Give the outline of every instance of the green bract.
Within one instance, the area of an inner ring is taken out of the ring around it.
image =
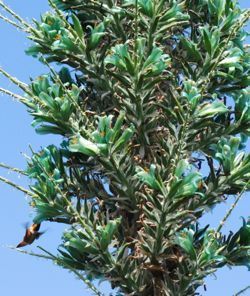
[[[63,67],[61,73],[65,72],[64,75],[69,81],[66,80],[65,83],[57,84],[55,78],[44,75],[39,77],[31,83],[28,97],[25,104],[29,107],[29,111],[34,118],[33,126],[37,126],[36,131],[41,134],[53,133],[62,135],[67,134],[71,134],[78,127],[70,124],[70,121],[78,116],[77,107],[76,107],[79,101],[79,97],[81,90],[75,85],[70,76],[65,76],[70,74]]]
[[[1,176],[0,180],[15,187],[30,196],[30,204],[34,210],[34,223],[53,222],[64,223],[66,227],[57,254],[53,257],[49,251],[46,255],[59,265],[72,271],[97,295],[102,295],[94,285],[96,279],[108,280],[113,288],[112,295],[161,296],[194,296],[206,281],[206,277],[225,265],[232,266],[236,265],[250,267],[250,222],[243,219],[243,226],[234,232],[226,233],[222,228],[245,191],[250,191],[250,156],[245,150],[250,130],[250,47],[244,43],[248,34],[244,29],[250,17],[250,10],[241,10],[236,0],[173,0],[169,1],[155,0],[48,0],[52,9],[30,24],[18,16],[0,0],[0,6],[13,17],[8,22],[27,33],[31,43],[27,52],[46,66],[48,74],[43,74],[26,84],[20,81],[0,68],[1,73],[20,88],[25,95],[15,94],[1,87],[0,91],[13,97],[26,105],[33,120],[32,125],[39,134],[56,134],[62,137],[62,143],[57,146],[51,145],[38,152],[32,151],[26,172],[1,163],[0,166],[28,176],[32,181],[28,190]],[[200,225],[207,212],[225,200],[233,204],[216,229]],[[0,18],[7,20],[1,13]]]

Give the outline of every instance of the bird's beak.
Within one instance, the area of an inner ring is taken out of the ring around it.
[[[27,244],[27,243],[23,241],[19,243],[16,248],[20,248],[26,246]]]

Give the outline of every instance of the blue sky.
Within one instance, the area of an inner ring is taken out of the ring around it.
[[[0,211],[0,295],[12,296],[16,295],[27,296],[58,295],[65,296],[71,294],[75,296],[82,295],[88,296],[92,294],[86,290],[81,282],[75,279],[73,275],[47,261],[24,255],[9,249],[6,245],[16,245],[25,232],[22,224],[32,220],[32,213],[23,195],[0,182],[0,197],[2,205]],[[52,143],[58,143],[61,138],[53,136],[40,136],[36,134],[30,124],[31,118],[26,111],[25,107],[6,96],[0,95],[0,131],[1,135],[0,156],[0,161],[21,168],[25,168],[25,160],[22,153],[29,154],[29,143],[35,150]],[[0,21],[0,66],[23,81],[28,82],[29,77],[34,77],[48,70],[34,59],[25,55],[24,51],[30,43],[23,33]],[[225,268],[216,273],[217,279],[212,276],[207,278],[207,292],[201,292],[205,296],[230,295],[250,284],[250,278],[247,270],[244,266],[231,269]],[[6,3],[23,17],[29,20],[33,18],[38,19],[40,14],[48,9],[47,1],[13,0],[5,0]],[[48,230],[39,240],[39,244],[54,252],[60,241],[60,236],[65,227],[58,224],[44,223],[43,228]],[[242,223],[240,216],[249,216],[249,196],[245,196],[241,201],[224,228],[225,232],[238,229]],[[204,223],[209,223],[212,227],[216,227],[231,203],[221,205],[206,217]],[[28,186],[28,181],[24,178],[0,169],[0,174],[17,182],[23,186]],[[7,88],[14,91],[14,87],[0,75],[0,86]],[[101,288],[107,296],[110,291],[105,283]],[[247,0],[239,1],[243,7],[250,7]],[[26,250],[36,250],[35,245]]]

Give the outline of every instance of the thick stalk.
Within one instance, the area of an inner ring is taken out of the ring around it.
[[[165,288],[164,290],[163,283],[161,277],[158,276],[154,278],[154,296],[170,296],[170,295],[165,293]]]

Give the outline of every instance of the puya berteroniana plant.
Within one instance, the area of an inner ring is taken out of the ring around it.
[[[25,189],[1,177],[1,180],[23,191],[30,196],[30,204],[34,209],[34,223],[39,224],[45,221],[67,224],[56,256],[41,248],[46,254],[39,254],[74,272],[96,295],[104,295],[94,287],[93,279],[103,279],[109,281],[116,295],[186,295],[195,295],[197,288],[204,284],[206,276],[225,266],[250,265],[250,222],[246,217],[241,228],[234,233],[222,234],[222,227],[244,193],[250,189],[250,157],[244,146],[250,133],[250,63],[249,46],[244,43],[247,34],[244,28],[250,16],[250,11],[241,9],[236,0],[194,0],[188,1],[164,0],[49,0],[51,10],[32,23],[25,21],[1,1],[0,5],[9,16],[1,15],[2,19],[25,32],[32,43],[26,53],[38,59],[48,67],[48,73],[33,79],[27,84],[18,80],[4,70],[0,71],[23,91],[23,96],[2,88],[1,92],[11,96],[26,105],[33,120],[32,125],[38,134],[55,134],[63,136],[61,146],[51,145],[37,152],[33,150],[25,172],[32,181],[30,188]],[[234,203],[216,229],[199,226],[199,219],[208,211],[226,199]]]

